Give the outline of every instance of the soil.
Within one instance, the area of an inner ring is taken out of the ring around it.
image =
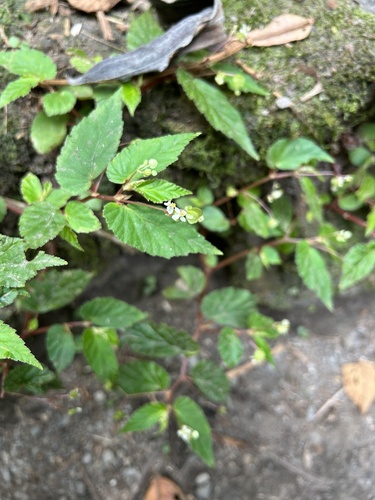
[[[290,500],[371,500],[375,499],[375,405],[363,416],[342,390],[341,365],[363,359],[375,360],[374,326],[374,291],[338,298],[333,315],[319,307],[313,314],[302,308],[290,311],[292,333],[274,347],[275,365],[249,365],[238,372],[230,371],[231,391],[227,404],[220,408],[200,400],[213,427],[216,467],[209,470],[197,456],[190,453],[175,435],[160,435],[155,430],[144,433],[122,434],[118,432],[126,419],[115,421],[118,410],[127,415],[145,401],[126,398],[117,391],[106,391],[90,372],[83,358],[79,357],[61,376],[64,390],[53,391],[42,397],[11,396],[0,402],[0,499],[5,500],[70,500],[83,499],[140,500],[153,473],[164,473],[177,481],[192,500]],[[98,294],[115,296],[129,301],[150,312],[154,320],[171,322],[190,331],[192,326],[192,315],[185,303],[161,301],[159,293],[145,298],[140,291],[148,275],[156,276],[159,288],[174,280],[174,267],[181,264],[180,259],[171,262],[140,256],[123,255],[116,259],[110,269],[95,279],[81,300]],[[203,352],[214,351],[213,338],[203,339]],[[295,329],[302,324],[310,331],[307,337],[298,336]],[[71,401],[68,392],[79,388],[80,397]],[[71,415],[68,410],[79,407],[79,411]]]
[[[307,306],[295,308],[285,314],[292,322],[291,333],[274,346],[275,366],[247,364],[240,372],[230,371],[231,391],[227,404],[220,408],[200,400],[213,429],[216,461],[216,467],[210,470],[178,440],[175,434],[161,435],[154,431],[132,434],[118,433],[125,420],[117,421],[118,409],[127,415],[145,401],[126,398],[117,391],[108,391],[97,382],[82,357],[77,357],[73,365],[61,375],[64,390],[55,390],[42,397],[13,395],[0,402],[0,500],[76,500],[81,499],[140,500],[151,477],[157,473],[164,473],[178,482],[191,500],[375,500],[375,405],[362,415],[342,390],[341,367],[344,363],[375,358],[375,332],[374,291],[357,292],[337,298],[334,314],[314,303],[314,312]],[[150,276],[155,277],[159,291],[174,280],[176,266],[195,259],[165,261],[123,253],[113,261],[108,269],[96,278],[80,300],[99,295],[111,295],[126,300],[149,312],[155,321],[166,321],[191,332],[194,325],[190,309],[180,302],[168,302],[158,293],[146,296],[143,290]],[[58,59],[62,54],[46,35],[63,33],[64,16],[52,17],[42,14],[25,35],[27,39],[40,40],[39,47],[50,51]],[[101,37],[94,18],[85,17],[85,28],[89,34]],[[49,173],[49,160],[33,167],[41,175]],[[207,354],[214,349],[214,341],[208,337],[203,339],[203,349]],[[69,391],[79,388],[79,399],[70,399]],[[74,15],[70,19],[73,24],[82,18]],[[308,335],[298,335],[303,325]],[[224,275],[219,278],[221,283],[228,279]]]

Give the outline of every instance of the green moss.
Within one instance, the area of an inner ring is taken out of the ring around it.
[[[281,0],[277,2],[253,1],[239,0],[235,2],[223,0],[227,18],[228,30],[233,24],[236,19],[240,29],[242,22],[253,29],[262,27],[275,17],[283,13],[291,13],[315,18],[314,29],[307,39],[285,46],[262,48],[248,48],[238,55],[241,60],[258,72],[262,73],[261,83],[273,92],[277,92],[292,99],[295,105],[296,114],[292,114],[290,110],[279,110],[275,105],[273,95],[265,99],[261,99],[248,95],[237,98],[238,106],[253,119],[248,120],[250,131],[258,148],[264,150],[277,136],[306,135],[314,135],[319,142],[328,144],[336,140],[348,125],[352,126],[368,118],[369,114],[370,85],[375,79],[375,66],[372,61],[375,50],[375,38],[368,35],[375,32],[375,17],[356,7],[348,0],[339,2],[336,10],[329,10],[324,0],[299,4],[290,0]],[[323,84],[324,92],[304,103],[299,100],[303,95],[314,87],[317,79]]]

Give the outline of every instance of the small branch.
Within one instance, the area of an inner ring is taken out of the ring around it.
[[[51,328],[51,324],[47,326],[41,327],[34,330],[26,330],[22,332],[21,337],[23,339],[33,336],[45,333]],[[92,323],[89,321],[77,321],[73,322],[67,322],[63,324],[65,326],[69,328],[82,327],[82,328],[89,327]]]
[[[339,214],[340,215],[346,220],[348,220],[353,223],[364,228],[367,228],[367,223],[363,220],[356,216],[344,210],[339,207],[336,200],[335,200],[330,204],[325,206],[328,208],[328,209]],[[374,231],[370,233],[370,234],[372,238],[375,238],[375,231]]]

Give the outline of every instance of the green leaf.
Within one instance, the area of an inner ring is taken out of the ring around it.
[[[24,77],[31,77],[35,78],[39,81],[55,79],[57,73],[57,69],[55,63],[50,58],[40,51],[26,48],[22,48],[21,50],[17,50],[11,53],[6,66],[9,72]]]
[[[280,255],[276,248],[266,245],[261,248],[259,255],[263,265],[267,268],[268,268],[272,265],[278,265],[282,263]]]
[[[214,65],[213,70],[218,73],[215,79],[218,84],[226,83],[231,90],[238,96],[242,92],[247,93],[251,93],[263,96],[268,96],[269,92],[263,88],[249,75],[243,70],[237,66],[232,65],[226,62],[221,62]]]
[[[75,95],[71,92],[67,90],[61,90],[61,91],[50,93],[45,95],[42,100],[45,113],[49,117],[57,115],[62,115],[70,112],[74,107],[76,103],[76,99]]]
[[[148,315],[135,307],[121,300],[111,297],[100,297],[91,300],[82,305],[79,310],[79,314],[84,320],[89,321],[99,326],[115,328],[126,328],[131,326],[140,321],[144,320]]]
[[[20,218],[19,224],[20,234],[25,238],[27,245],[31,248],[37,248],[42,246],[49,241],[55,238],[63,228],[65,225],[65,219],[60,210],[56,210],[53,205],[45,201],[35,203],[27,207],[23,212]]]
[[[323,222],[323,212],[321,202],[315,185],[312,180],[306,177],[299,178],[300,185],[305,196],[306,202],[310,211],[307,215],[308,221],[311,219],[315,220],[321,223]]]
[[[364,168],[371,162],[372,156],[370,152],[367,148],[363,147],[357,147],[353,150],[349,151],[349,158],[352,164],[358,167],[362,167],[363,166]]]
[[[225,374],[221,368],[211,360],[200,360],[194,367],[191,372],[191,376],[194,383],[207,398],[215,402],[219,402],[223,401],[227,398],[229,391],[229,382]]]
[[[358,132],[360,136],[367,145],[374,151],[375,151],[375,123],[365,123],[359,128]]]
[[[33,173],[29,172],[26,176],[22,178],[21,183],[21,190],[22,196],[26,203],[30,204],[38,201],[42,201],[43,193],[43,189],[40,181],[38,177]]]
[[[66,204],[70,197],[70,193],[69,193],[63,189],[52,189],[52,190],[49,194],[46,199],[46,201],[50,203],[56,208],[61,208]]]
[[[46,338],[46,342],[48,357],[58,372],[62,371],[73,362],[76,351],[76,347],[72,333],[66,325],[53,325],[48,330]]]
[[[202,79],[194,78],[187,72],[180,69],[176,72],[178,81],[183,88],[189,99],[191,99],[213,128],[221,132],[228,137],[232,139],[238,144],[253,158],[258,160],[259,156],[255,150],[250,138],[247,133],[243,118],[236,108],[233,107],[222,92]]]
[[[168,299],[191,299],[198,296],[203,291],[206,281],[205,276],[201,269],[194,266],[180,266],[176,268],[180,277],[173,286],[168,287],[163,291],[163,295]]]
[[[2,288],[0,286],[0,308],[5,307],[8,305],[12,304],[14,302],[21,292],[19,289],[13,290],[14,289]]]
[[[233,287],[227,287],[211,292],[205,296],[202,302],[202,311],[205,317],[221,325],[225,325],[242,328],[247,326],[247,321],[249,314],[255,310],[255,299],[253,294],[247,290]]]
[[[67,128],[68,118],[66,115],[49,117],[42,111],[35,116],[31,128],[31,141],[36,152],[40,154],[45,154],[51,151],[63,143],[67,133]]]
[[[201,225],[210,231],[217,232],[223,232],[227,231],[230,227],[230,223],[224,214],[222,210],[217,207],[213,206],[207,206],[203,208],[203,214],[204,218]]]
[[[274,326],[275,322],[274,322],[273,318],[269,317],[258,312],[253,312],[249,317],[248,322],[248,326],[251,330],[252,335],[258,337],[277,338],[280,334],[278,330]]]
[[[3,91],[0,96],[0,109],[19,98],[27,95],[33,87],[34,88],[38,83],[38,79],[30,77],[31,78],[23,77],[9,83]]]
[[[127,363],[120,366],[117,383],[127,394],[134,394],[139,393],[160,391],[168,388],[170,384],[170,377],[164,368],[152,361],[135,360]]]
[[[218,348],[220,356],[224,363],[230,368],[236,366],[240,361],[243,355],[244,350],[243,345],[240,339],[232,328],[228,327],[221,328],[219,335],[218,344]]]
[[[161,28],[152,12],[150,11],[146,11],[131,22],[127,35],[127,47],[129,51],[134,50],[143,45],[145,45],[164,33],[163,29]]]
[[[342,196],[338,198],[338,204],[341,209],[347,211],[355,211],[359,209],[363,204],[363,202],[357,198],[356,194],[352,193],[350,193],[350,194]]]
[[[360,243],[353,246],[347,253],[344,258],[341,280],[339,285],[341,289],[345,289],[360,281],[369,275],[374,270],[375,264],[375,242],[372,241],[366,244]]]
[[[288,196],[284,195],[282,197],[272,202],[272,211],[273,215],[279,223],[279,228],[284,232],[288,232],[293,219],[293,213],[294,215],[293,206]]]
[[[149,201],[156,203],[160,203],[191,194],[191,191],[183,188],[173,183],[167,181],[156,179],[152,179],[150,180],[140,181],[133,184],[131,186],[133,190],[139,193],[143,196]]]
[[[281,139],[277,141],[268,149],[266,159],[267,164],[270,168],[282,170],[295,170],[303,165],[309,164],[312,161],[323,161],[333,163],[334,159],[322,149],[312,141],[304,138],[299,138],[295,139]]]
[[[250,281],[258,279],[262,276],[263,268],[263,264],[259,254],[254,251],[252,251],[247,255],[245,264],[246,274],[246,279]]]
[[[356,195],[360,201],[364,202],[370,199],[375,197],[375,177],[370,174],[366,174],[368,175],[364,175],[362,179],[358,190],[356,191]]]
[[[132,181],[144,177],[145,168],[144,164],[152,160],[157,164],[151,168],[156,173],[160,172],[176,161],[187,145],[199,134],[189,133],[181,134],[169,135],[152,139],[138,140],[134,141],[131,145],[121,151],[109,164],[107,170],[107,176],[110,181],[114,183],[122,184],[131,177]]]
[[[375,207],[373,207],[367,216],[367,225],[365,234],[367,238],[374,230],[375,228]]]
[[[94,214],[92,210],[83,203],[76,201],[71,201],[66,205],[65,210],[65,215],[70,226],[75,232],[80,233],[88,233],[99,230],[101,228],[101,224],[98,218]]]
[[[42,370],[43,368],[42,366],[35,357],[26,346],[24,342],[16,332],[15,330],[0,320],[0,359],[11,359],[32,365]]]
[[[167,406],[164,403],[156,402],[146,404],[134,411],[126,424],[121,428],[121,432],[127,432],[142,431],[150,428],[157,424],[161,425],[160,426],[161,430],[167,427],[168,419],[169,414]]]
[[[109,228],[120,241],[151,255],[163,257],[168,259],[172,257],[186,255],[193,253],[214,254],[219,255],[222,253],[212,245],[190,225],[182,222],[175,222],[171,218],[166,216],[164,212],[140,205],[122,205],[120,206],[116,203],[108,203],[104,208],[103,214]]]
[[[5,218],[7,211],[7,205],[5,201],[1,196],[0,199],[0,223]]]
[[[180,427],[186,425],[199,433],[199,437],[196,439],[191,439],[189,443],[191,447],[203,460],[208,466],[212,467],[215,465],[215,461],[213,451],[211,429],[204,413],[197,403],[196,404],[193,400],[186,396],[178,396],[173,404],[173,408],[178,423]]]
[[[80,244],[77,236],[71,228],[67,226],[65,226],[59,234],[60,238],[61,238],[68,243],[74,248],[75,248],[80,251],[84,251],[84,250]]]
[[[57,172],[56,177],[60,185],[73,195],[81,194],[89,189],[92,181],[101,174],[115,154],[118,148],[123,128],[122,116],[121,91],[118,92],[98,106],[92,113],[72,129],[57,160]]]
[[[263,360],[263,359],[267,360],[270,364],[274,365],[274,360],[271,348],[267,341],[262,337],[260,336],[254,336],[254,341],[258,348],[256,352],[255,350],[254,357],[254,359]],[[259,350],[261,354],[261,356],[259,356],[259,355]]]
[[[270,218],[257,202],[251,201],[246,203],[239,216],[238,221],[241,226],[245,231],[252,232],[265,239],[269,238],[273,233],[273,228],[270,222]]]
[[[41,394],[54,382],[56,382],[56,376],[52,371],[45,367],[40,370],[39,367],[24,365],[19,365],[12,369],[7,376],[5,380],[5,390],[8,392],[19,392],[24,391],[35,394]]]
[[[60,272],[52,270],[43,275],[41,279],[37,278],[29,282],[28,287],[29,296],[21,299],[21,304],[23,308],[29,311],[43,313],[58,309],[72,302],[84,289],[92,278],[92,274],[81,270],[69,270]]]
[[[84,331],[83,338],[83,351],[86,358],[91,367],[98,377],[100,379],[104,382],[108,380],[112,380],[117,376],[119,368],[117,359],[113,348],[113,344],[111,340],[111,336],[115,335],[116,331],[105,328],[89,328]]]
[[[321,255],[315,248],[311,247],[309,243],[305,241],[301,241],[296,246],[296,253],[295,257],[298,273],[306,286],[316,294],[329,310],[333,310],[332,296],[333,294],[331,278],[327,268],[326,264]]]
[[[139,86],[131,82],[127,82],[122,84],[122,97],[123,101],[127,108],[129,112],[130,116],[134,116],[135,111],[137,107],[141,101],[142,94]]]
[[[0,234],[0,287],[19,288],[24,287],[27,281],[35,276],[39,270],[49,267],[64,265],[67,262],[55,256],[48,255],[43,252],[39,252],[33,260],[27,261],[25,253],[25,245],[24,241],[18,238],[11,238]]]
[[[163,323],[159,324],[151,322],[144,322],[136,325],[126,330],[121,339],[135,352],[143,355],[155,357],[166,357],[181,354],[188,356],[195,355],[198,351],[198,345],[186,331],[178,330]]]

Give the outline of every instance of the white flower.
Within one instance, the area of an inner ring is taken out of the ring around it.
[[[174,202],[170,201],[166,202],[164,202],[164,204],[167,208],[166,209],[168,215],[172,215],[173,214],[176,207],[176,204]]]
[[[339,230],[338,232],[337,230],[334,234],[336,241],[340,243],[344,243],[349,240],[352,236],[352,232],[351,231],[343,230]]]
[[[273,323],[275,328],[280,335],[284,335],[288,333],[290,328],[290,321],[287,319],[283,319],[282,321]]]
[[[188,443],[199,438],[199,432],[184,424],[183,424],[181,428],[177,431],[177,436],[181,438],[184,441]]]
[[[175,221],[179,221],[186,222],[186,217],[187,213],[186,210],[180,209],[178,208],[174,202],[170,201],[166,202],[163,203],[166,207],[166,215],[171,216],[171,218]]]

